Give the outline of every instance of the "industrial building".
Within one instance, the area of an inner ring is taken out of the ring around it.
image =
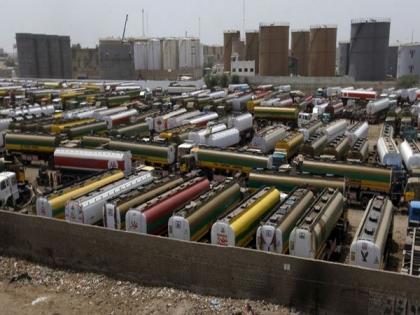
[[[362,19],[360,20],[352,20],[351,27],[351,38],[349,54],[349,75],[358,81],[378,81],[386,79],[390,28],[390,19]]]
[[[308,71],[310,76],[335,76],[336,52],[336,48],[337,30],[336,26],[311,26],[310,31],[310,40],[309,47],[310,45],[309,58]]]
[[[100,79],[99,66],[99,58],[98,47],[94,48],[83,48],[79,45],[72,45],[72,70],[73,78],[78,79]]]
[[[231,73],[234,74],[242,76],[254,76],[255,74],[255,60],[240,60],[239,56],[236,52],[232,57],[231,66]]]
[[[40,78],[72,78],[72,52],[70,46],[70,36],[65,36],[23,33],[16,33],[16,39],[19,68],[19,74],[21,77]]]
[[[289,24],[260,24],[259,45],[259,75],[266,76],[285,76],[289,75],[288,49],[289,45]]]
[[[309,53],[310,45],[310,34],[309,30],[293,30],[291,33],[291,57],[296,58],[297,64],[297,74],[301,76],[308,76]]]
[[[420,75],[420,43],[412,43],[408,44],[401,45],[398,49],[398,57],[397,76],[398,78],[405,75]]]

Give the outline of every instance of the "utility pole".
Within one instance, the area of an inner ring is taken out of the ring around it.
[[[201,36],[201,19],[199,16],[198,21],[198,37],[200,40]]]
[[[142,7],[142,36],[145,37],[145,27],[144,14],[144,10]]]
[[[246,9],[245,4],[245,0],[243,0],[243,15],[242,28],[243,36],[245,36],[245,11]]]

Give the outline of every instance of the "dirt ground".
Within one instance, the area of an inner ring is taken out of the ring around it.
[[[261,301],[237,300],[200,295],[189,292],[163,287],[145,287],[134,283],[114,280],[105,276],[91,273],[82,273],[52,269],[22,260],[0,256],[0,304],[2,309],[1,314],[19,315],[34,314],[154,314],[234,314],[238,315],[243,314],[251,315],[298,314],[286,308]],[[249,303],[250,309],[246,308]]]

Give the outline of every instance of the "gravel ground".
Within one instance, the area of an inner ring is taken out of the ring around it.
[[[163,287],[146,287],[131,282],[114,280],[102,275],[52,269],[14,258],[0,256],[0,302],[3,314],[123,314],[241,314],[259,314],[263,315],[286,314],[295,314],[286,308],[261,301],[238,300],[199,295],[186,291]]]

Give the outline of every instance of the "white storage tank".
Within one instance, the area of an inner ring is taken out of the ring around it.
[[[148,58],[147,62],[148,66],[147,70],[161,70],[162,68],[161,61],[162,57],[161,52],[161,41],[158,39],[150,39],[148,42],[147,54]]]
[[[235,128],[230,128],[232,129],[226,129],[226,130],[211,134],[208,139],[208,145],[214,147],[225,148],[238,144],[240,141],[240,135],[239,130]]]
[[[366,109],[367,114],[371,114],[369,115],[375,114],[379,112],[388,108],[389,108],[390,104],[389,100],[388,98],[385,98],[374,101],[371,101],[367,104]]]
[[[202,55],[202,47],[200,44],[200,40],[196,38],[183,38],[179,39],[178,43],[179,69],[188,68],[197,68],[202,66],[202,61],[200,60]]]
[[[165,70],[174,70],[178,68],[178,41],[175,39],[166,39],[162,40],[162,68]]]
[[[329,142],[336,138],[337,137],[344,134],[347,128],[347,120],[342,119],[342,120],[335,121],[331,123],[324,127],[320,128],[320,131],[322,134],[327,136]]]
[[[134,42],[133,48],[134,62],[135,70],[148,70],[148,41],[146,40],[142,41]]]

